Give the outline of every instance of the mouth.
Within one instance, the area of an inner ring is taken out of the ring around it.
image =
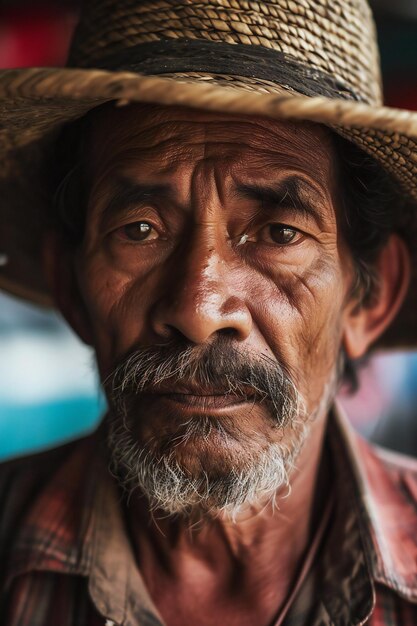
[[[255,399],[244,396],[239,396],[232,394],[205,394],[183,393],[168,393],[166,394],[159,394],[161,398],[162,398],[175,403],[192,408],[207,409],[219,409],[244,404],[249,402],[253,403]]]
[[[236,408],[248,403],[252,405],[260,400],[252,389],[242,390],[239,394],[226,391],[208,389],[182,388],[177,388],[173,389],[160,389],[144,394],[152,401],[160,401],[174,405],[185,410],[212,411],[225,409]]]

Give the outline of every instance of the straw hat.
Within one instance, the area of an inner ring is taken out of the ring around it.
[[[96,106],[114,100],[120,105],[135,101],[183,105],[207,110],[316,121],[328,125],[375,157],[392,176],[412,203],[417,202],[417,114],[383,107],[375,27],[366,0],[88,0],[85,5],[72,45],[67,67],[0,71],[0,150],[2,167],[0,173],[0,287],[38,303],[49,304],[50,300],[41,272],[41,247],[45,208],[51,202],[46,157],[62,125],[80,117]],[[417,289],[416,285],[386,340],[386,344],[417,343],[417,327],[414,317]]]

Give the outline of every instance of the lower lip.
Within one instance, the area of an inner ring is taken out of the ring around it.
[[[190,410],[195,409],[205,411],[209,411],[225,409],[238,408],[245,404],[253,404],[254,401],[243,396],[241,397],[230,395],[204,395],[180,394],[174,393],[172,394],[164,394],[152,396],[156,399],[164,400]]]

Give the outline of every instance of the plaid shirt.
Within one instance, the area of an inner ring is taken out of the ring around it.
[[[152,602],[137,567],[123,521],[122,508],[117,488],[106,467],[104,445],[99,431],[91,437],[42,454],[4,464],[0,469],[0,544],[1,582],[0,623],[6,626],[102,626],[113,624],[127,626],[161,626],[163,622]],[[288,611],[278,623],[290,626],[417,626],[417,462],[402,456],[373,448],[354,434],[341,416],[335,411],[329,422],[327,440],[332,454],[335,500],[321,546],[293,598]]]

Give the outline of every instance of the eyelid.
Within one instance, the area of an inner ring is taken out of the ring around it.
[[[161,236],[157,229],[152,226],[148,221],[143,220],[139,220],[136,222],[130,222],[121,226],[113,231],[112,231],[111,235],[113,235],[124,242],[130,244],[141,245],[145,244],[161,239]],[[137,223],[148,223],[151,227],[151,231],[148,236],[143,239],[137,239],[131,238],[124,232],[127,226],[131,226]]]
[[[257,232],[261,232],[265,229],[272,226],[280,226],[284,230],[290,230],[296,233],[296,237],[288,243],[283,243],[281,244],[272,240],[272,237],[270,244],[281,247],[288,247],[296,243],[302,239],[306,236],[304,232],[299,229],[287,224],[279,222],[271,222],[266,224]]]
[[[283,222],[267,222],[255,229],[247,229],[248,236],[247,241],[248,243],[257,244],[263,243],[265,245],[272,246],[278,248],[287,248],[298,243],[308,237],[309,235],[300,229]],[[272,226],[279,226],[285,229],[294,231],[297,235],[294,240],[287,243],[274,242],[272,238],[269,241],[266,237],[262,238],[262,231]]]
[[[252,221],[254,226],[262,227],[264,225],[272,223],[277,224],[282,224],[294,229],[303,231],[303,227],[309,229],[318,228],[318,223],[314,216],[301,206],[298,208],[284,204],[278,206],[273,204],[264,203],[262,207],[262,211],[259,211]]]
[[[298,231],[306,236],[317,238],[321,230],[315,218],[310,214],[305,211],[296,209],[292,207],[279,206],[264,208],[264,212],[259,211],[253,218],[250,224],[246,230],[248,232],[258,230],[267,225],[281,225]]]
[[[129,226],[132,226],[136,224],[142,223],[146,223],[150,225],[152,229],[160,235],[161,234],[160,229],[150,220],[145,218],[143,219],[139,219],[131,221],[131,220],[119,224],[114,228],[112,228],[109,232],[109,234],[114,233],[123,229]]]
[[[307,234],[304,230],[298,227],[283,221],[275,221],[263,220],[257,224],[252,222],[245,230],[245,233],[248,233],[249,237],[267,227],[274,226],[278,226],[292,230],[296,231],[302,234]]]
[[[143,204],[124,208],[110,216],[105,216],[102,223],[102,229],[105,234],[108,234],[116,229],[136,222],[145,221],[150,223],[155,228],[159,230],[162,223],[155,208],[148,204]]]

